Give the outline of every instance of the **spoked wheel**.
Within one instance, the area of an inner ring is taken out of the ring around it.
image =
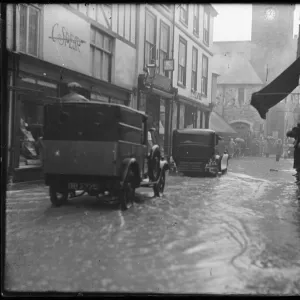
[[[50,186],[49,190],[50,196],[50,200],[53,206],[58,207],[62,205],[67,203],[68,197],[68,192],[67,190],[63,191],[58,191],[52,186]]]
[[[158,152],[156,152],[153,157],[150,161],[149,170],[149,176],[150,180],[155,182],[156,181],[158,180],[160,171],[160,156]]]
[[[129,172],[125,181],[124,182],[122,189],[121,189],[119,198],[120,202],[121,210],[125,211],[126,210],[133,206],[135,195],[135,188],[133,184],[134,175],[132,170],[129,170]]]
[[[165,179],[166,175],[165,170],[162,170],[162,174],[161,175],[158,183],[153,186],[154,196],[157,197],[161,197],[163,194],[165,186]]]

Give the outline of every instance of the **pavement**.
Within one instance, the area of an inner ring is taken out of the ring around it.
[[[286,159],[276,163],[275,158],[248,157],[230,160],[228,173],[218,178],[194,178],[179,176],[168,176],[164,196],[155,199],[151,189],[139,189],[136,204],[126,212],[121,212],[116,204],[103,203],[94,197],[85,196],[70,200],[66,206],[55,208],[51,206],[47,188],[42,184],[15,186],[7,192],[6,207],[6,246],[5,289],[11,291],[55,291],[86,292],[91,291],[124,292],[249,294],[277,294],[294,295],[300,293],[300,207],[292,167],[292,160]]]

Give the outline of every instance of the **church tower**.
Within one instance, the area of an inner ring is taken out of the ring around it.
[[[251,63],[264,84],[268,84],[290,65],[296,58],[296,53],[295,40],[293,40],[293,29],[295,4],[278,5],[264,4],[254,4],[252,7],[252,23],[251,42],[252,46],[251,57]],[[285,104],[279,103],[268,112],[265,129],[265,135],[274,135],[284,140],[285,132]]]
[[[276,5],[264,4],[252,4],[252,24],[251,41],[253,45],[253,49],[251,57],[251,63],[264,83],[268,83],[276,77],[297,58],[293,42],[293,29],[295,4]]]

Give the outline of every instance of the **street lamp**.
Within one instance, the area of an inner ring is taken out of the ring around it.
[[[147,71],[148,75],[150,78],[154,78],[156,74],[156,64],[148,64],[147,67]]]

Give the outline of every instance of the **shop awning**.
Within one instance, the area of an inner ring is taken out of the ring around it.
[[[276,105],[294,90],[298,86],[300,70],[300,57],[293,63],[275,79],[265,87],[259,91],[252,94],[251,104],[259,113],[262,119],[266,119],[266,114],[270,108]]]
[[[220,115],[215,112],[211,112],[209,122],[209,128],[221,135],[236,135],[237,133],[232,127],[232,126],[227,123]]]

